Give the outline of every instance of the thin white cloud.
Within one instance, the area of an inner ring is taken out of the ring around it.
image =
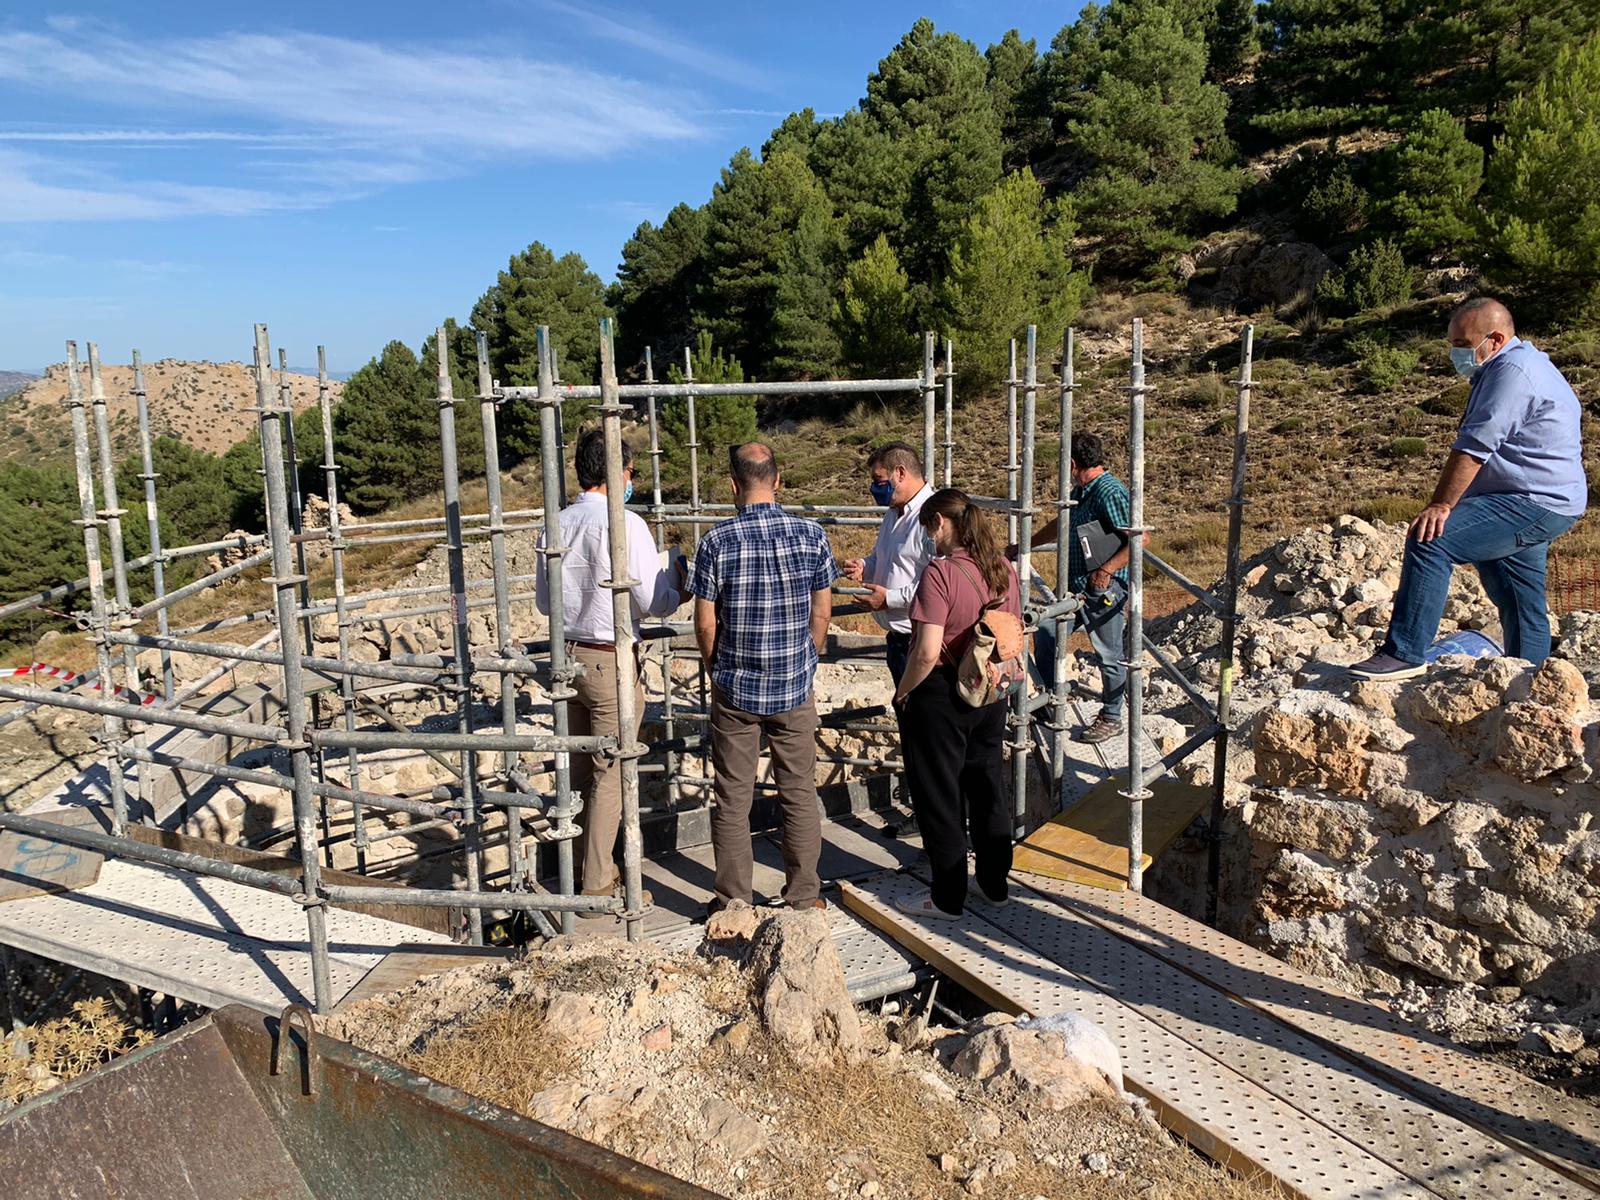
[[[0,31],[0,85],[17,85],[32,93],[96,98],[123,117],[136,112],[140,127],[14,128],[0,131],[0,143],[36,144],[41,154],[24,158],[0,149],[0,222],[171,218],[198,215],[238,215],[324,205],[418,180],[456,177],[480,165],[606,158],[652,144],[700,137],[695,98],[684,91],[664,93],[621,77],[513,53],[434,45],[366,42],[294,31],[163,40],[121,38],[105,27],[84,25],[65,37],[53,32]],[[85,154],[213,143],[218,154],[216,183],[132,178],[134,167],[121,157],[115,174]],[[76,150],[72,158],[43,155],[58,144]],[[170,113],[194,128],[163,128]],[[240,160],[234,149],[268,153]],[[261,187],[240,186],[251,177],[265,181]]]
[[[0,79],[81,97],[87,87],[108,100],[204,109],[269,122],[288,134],[310,130],[375,140],[390,147],[484,155],[510,152],[531,157],[588,158],[617,152],[649,140],[689,138],[699,133],[692,121],[678,113],[670,95],[615,76],[512,54],[490,54],[430,46],[410,48],[307,33],[243,34],[165,41],[118,40],[97,32],[64,39],[41,33],[0,33]]]
[[[590,5],[581,6],[562,0],[531,0],[534,7],[566,17],[577,23],[589,36],[617,43],[687,68],[695,73],[738,85],[768,91],[772,90],[773,74],[687,38],[681,37],[647,16],[636,12],[609,11]]]
[[[325,143],[327,139],[298,135],[236,132],[217,130],[177,130],[55,129],[21,130],[0,130],[0,142],[125,144],[139,146],[169,144],[234,143],[248,145],[272,145],[315,146]]]
[[[0,177],[6,181],[0,189],[0,223],[76,221],[145,220],[200,216],[240,216],[312,206],[312,198],[251,189],[151,181],[85,180],[82,172],[74,172],[71,183],[48,179],[52,165],[0,149]]]

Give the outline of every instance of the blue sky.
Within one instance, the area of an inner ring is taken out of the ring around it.
[[[265,320],[294,363],[311,363],[320,340],[334,370],[353,370],[395,336],[415,346],[445,316],[463,317],[512,252],[540,239],[559,253],[575,249],[608,281],[622,244],[642,219],[658,220],[678,201],[703,202],[720,168],[741,145],[758,146],[784,114],[807,105],[832,115],[860,100],[867,74],[921,14],[985,47],[1013,26],[1045,45],[1079,7],[1026,0],[905,5],[889,2],[582,4],[565,0],[459,0],[455,3],[275,0],[255,25],[238,5],[112,2],[64,9],[9,6],[0,16],[0,368],[34,370],[61,358],[63,339],[97,340],[113,362],[137,345],[147,358],[239,359],[248,356],[252,321]]]

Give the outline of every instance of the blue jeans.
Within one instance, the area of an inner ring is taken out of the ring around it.
[[[1122,664],[1125,652],[1126,604],[1126,585],[1114,578],[1105,592],[1085,592],[1085,607],[1073,616],[1073,629],[1085,629],[1098,662],[1102,685],[1102,715],[1114,720],[1122,720],[1128,670]],[[1053,688],[1058,631],[1056,618],[1046,618],[1040,621],[1035,636],[1035,656],[1042,685],[1047,691]]]
[[[1443,533],[1429,542],[1408,541],[1384,652],[1409,663],[1422,663],[1440,628],[1454,566],[1466,563],[1476,565],[1485,590],[1499,611],[1506,654],[1540,664],[1549,655],[1551,642],[1545,586],[1549,542],[1570,528],[1576,518],[1553,513],[1523,496],[1498,494],[1467,497],[1458,503],[1448,517]]]

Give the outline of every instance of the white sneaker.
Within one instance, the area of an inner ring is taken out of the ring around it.
[[[921,891],[908,898],[896,899],[894,903],[897,910],[905,914],[937,920],[952,921],[959,920],[963,913],[957,912],[953,913],[940,908],[933,902],[930,891]]]

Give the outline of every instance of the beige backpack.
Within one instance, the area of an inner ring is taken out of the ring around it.
[[[972,707],[984,707],[1013,696],[1026,677],[1025,638],[1021,618],[1002,610],[1004,597],[989,600],[983,607],[973,629],[972,640],[957,665],[957,687],[961,699]],[[983,593],[987,590],[960,559],[951,559]]]

